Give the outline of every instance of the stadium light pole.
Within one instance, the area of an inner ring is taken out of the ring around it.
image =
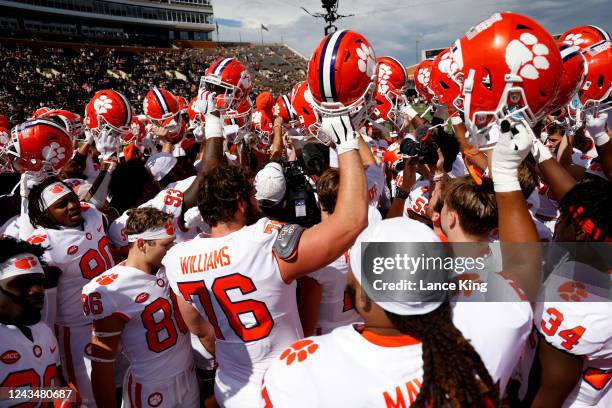
[[[420,60],[419,53],[419,47],[420,39],[425,35],[422,33],[417,33],[415,40],[415,54],[416,60],[415,58],[415,63],[418,64]]]

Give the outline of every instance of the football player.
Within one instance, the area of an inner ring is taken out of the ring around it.
[[[89,374],[90,368],[89,361],[84,359],[84,351],[91,338],[91,324],[83,316],[80,298],[82,287],[92,279],[114,266],[114,262],[110,250],[110,243],[105,232],[105,220],[102,215],[96,208],[85,203],[80,203],[78,197],[68,185],[53,176],[32,188],[29,197],[28,212],[32,225],[38,228],[28,238],[29,242],[42,245],[46,250],[43,258],[47,264],[59,268],[61,272],[57,287],[56,300],[49,296],[50,302],[55,302],[46,306],[45,321],[50,325],[55,324],[56,334],[60,343],[60,352],[64,376],[79,392],[84,404],[94,404]]]
[[[60,386],[57,374],[57,367],[59,363],[59,353],[55,337],[49,327],[41,321],[41,313],[43,308],[45,276],[41,262],[44,250],[39,246],[3,236],[0,240],[0,336],[2,340],[0,347],[0,386],[4,389],[22,389]],[[34,401],[19,399],[3,399],[9,396],[5,394],[0,402],[1,407],[15,406],[21,403],[34,407],[41,406]]]
[[[92,345],[86,356],[92,361],[92,382],[97,405],[103,407],[115,407],[113,376],[113,363],[119,351],[120,344],[130,363],[123,385],[123,402],[125,406],[138,406],[146,402],[149,406],[164,407],[199,407],[199,392],[190,345],[190,337],[163,272],[158,270],[162,259],[173,244],[175,238],[172,216],[154,208],[145,207],[131,210],[126,225],[126,232],[130,248],[126,261],[112,268],[87,284],[82,291],[83,310],[87,319],[93,322]],[[210,325],[205,323],[199,333],[209,350],[214,351],[214,331]]]

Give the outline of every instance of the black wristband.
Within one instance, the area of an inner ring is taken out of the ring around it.
[[[396,190],[396,194],[395,198],[403,199],[404,200],[408,198],[410,193],[409,191],[406,191],[398,187]]]

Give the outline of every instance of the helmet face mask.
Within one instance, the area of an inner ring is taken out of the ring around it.
[[[466,124],[473,136],[489,129],[493,123],[508,119],[524,121],[532,126],[550,110],[552,101],[558,92],[560,79],[562,72],[562,63],[557,44],[549,33],[535,21],[528,17],[513,13],[497,13],[474,28],[470,29],[466,35],[455,42],[452,48],[452,56],[462,75],[453,77],[459,82],[463,77],[462,89],[463,105]],[[484,55],[481,49],[491,50]]]
[[[206,91],[216,94],[214,97],[216,109],[220,111],[235,110],[241,105],[248,96],[252,85],[250,74],[243,64],[233,58],[228,58],[222,57],[217,60],[207,68],[205,75],[200,78],[199,91],[199,95]]]

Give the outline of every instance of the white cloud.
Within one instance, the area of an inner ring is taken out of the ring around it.
[[[609,23],[612,19],[612,11],[607,0],[572,1],[568,0],[539,0],[535,1],[515,0],[500,1],[496,0],[416,0],[409,3],[392,0],[379,0],[375,2],[364,0],[340,1],[340,13],[357,15],[338,21],[338,27],[356,30],[368,38],[378,55],[392,55],[407,65],[415,62],[415,40],[418,36],[420,40],[419,49],[447,47],[470,28],[495,12],[508,10],[526,14],[537,20],[553,33],[560,33],[574,26],[586,24],[594,24],[610,31]],[[320,1],[310,0],[222,0],[213,2],[215,16],[222,18],[240,20],[244,26],[238,28],[220,27],[220,40],[225,41],[239,41],[240,35],[243,41],[260,42],[260,24],[265,24],[271,31],[262,33],[266,42],[280,42],[281,38],[308,58],[323,36],[324,21],[307,16],[298,6],[303,6],[313,13],[322,11]]]

